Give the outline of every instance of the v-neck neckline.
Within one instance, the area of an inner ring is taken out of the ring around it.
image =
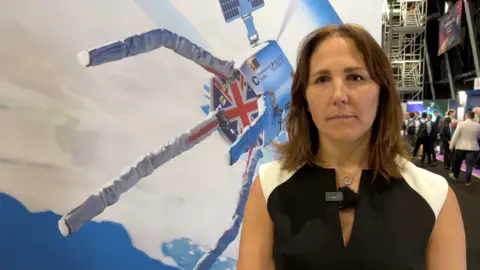
[[[360,179],[357,192],[359,194],[357,203],[355,209],[354,209],[352,225],[350,232],[350,235],[346,244],[343,235],[344,233],[342,227],[341,217],[340,216],[341,210],[337,208],[337,222],[338,233],[340,240],[341,245],[344,250],[348,250],[354,243],[356,233],[358,230],[358,226],[361,221],[362,220],[358,218],[361,217],[362,207],[362,195],[365,196],[365,189],[366,181],[371,180],[371,174],[372,170],[363,169],[361,173]],[[336,174],[335,176],[335,182],[336,180]]]
[[[349,238],[346,244],[344,240],[342,225],[340,216],[341,210],[336,206],[335,213],[335,230],[336,238],[339,242],[343,250],[347,250],[351,248],[352,244],[354,244],[355,236],[358,230],[357,226],[358,227],[360,222],[359,217],[361,217],[362,203],[362,195],[365,194],[365,187],[368,183],[366,182],[372,180],[373,169],[363,169],[361,173],[360,179],[357,192],[359,195],[356,208],[354,209],[352,225]],[[314,165],[321,170],[328,173],[330,179],[325,179],[329,182],[328,186],[333,189],[337,190],[337,185],[336,181],[337,171],[333,168],[324,168],[316,164]]]

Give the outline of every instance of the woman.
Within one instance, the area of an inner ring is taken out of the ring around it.
[[[250,193],[246,207],[241,237],[237,270],[291,269],[295,270],[310,269],[397,269],[466,270],[466,248],[463,222],[456,197],[444,178],[415,166],[405,158],[399,124],[402,120],[402,110],[389,62],[382,49],[361,26],[348,25],[330,26],[315,31],[306,38],[300,51],[292,89],[292,103],[287,122],[288,143],[278,147],[283,159],[263,165]]]

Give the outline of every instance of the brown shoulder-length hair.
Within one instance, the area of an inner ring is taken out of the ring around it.
[[[390,62],[383,50],[371,35],[362,27],[352,24],[344,24],[337,26],[328,26],[318,29],[311,33],[303,40],[299,50],[296,67],[291,90],[291,101],[290,108],[286,121],[286,128],[288,135],[288,141],[284,144],[276,145],[279,154],[282,159],[282,168],[286,170],[294,170],[306,163],[312,165],[317,162],[317,153],[319,146],[319,133],[307,108],[306,92],[310,70],[310,60],[313,53],[318,46],[329,37],[338,36],[349,38],[353,40],[358,50],[363,53],[365,64],[373,80],[380,86],[380,90],[377,114],[371,129],[372,134],[370,143],[369,162],[370,168],[374,169],[376,175],[380,174],[385,179],[400,178],[402,167],[396,160],[399,156],[407,157],[404,140],[401,135],[401,126],[403,118],[403,110],[401,106],[401,101],[397,92]]]

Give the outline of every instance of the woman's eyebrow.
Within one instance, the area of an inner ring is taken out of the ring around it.
[[[330,74],[330,71],[327,69],[321,69],[316,71],[309,77],[314,77],[320,75],[325,75]],[[365,69],[361,67],[353,66],[349,67],[344,68],[344,72],[349,73],[347,72],[361,71],[365,71]]]

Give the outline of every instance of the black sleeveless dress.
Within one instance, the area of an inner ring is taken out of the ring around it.
[[[293,172],[281,171],[279,160],[260,166],[260,179],[267,204],[267,208],[274,225],[274,242],[273,251],[276,270],[333,270],[337,269],[398,270],[424,269],[428,241],[437,217],[447,196],[448,184],[443,177],[417,167],[410,162],[400,159],[406,165],[401,179],[395,179],[387,182],[382,179],[372,182],[373,171],[363,170],[359,190],[359,198],[351,234],[348,245],[344,245],[337,203],[325,201],[325,192],[336,191],[335,170],[306,165]]]

